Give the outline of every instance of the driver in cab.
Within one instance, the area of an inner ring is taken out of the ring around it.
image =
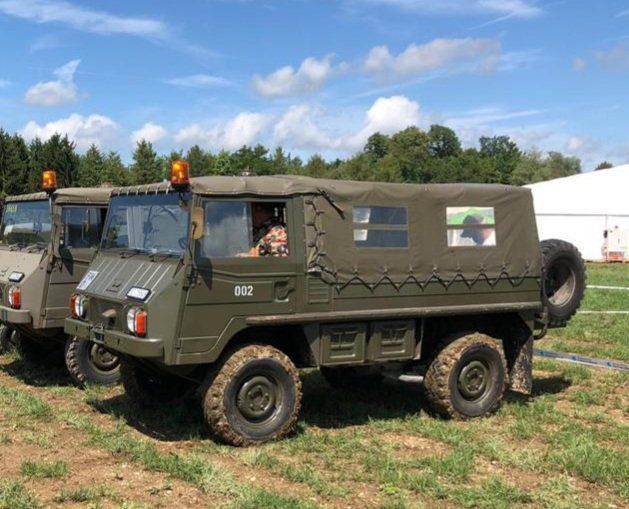
[[[251,208],[252,212],[253,234],[253,246],[248,252],[240,254],[241,257],[284,257],[288,256],[288,247],[286,225],[274,214],[274,206],[271,204],[254,202]]]

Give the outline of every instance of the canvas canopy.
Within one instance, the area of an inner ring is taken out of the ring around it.
[[[57,203],[95,204],[108,204],[112,188],[63,188],[55,191],[53,195],[53,200]],[[49,196],[44,192],[33,193],[6,197],[6,202],[29,201],[47,200]]]
[[[531,194],[527,189],[497,185],[459,184],[414,185],[317,179],[299,176],[250,177],[203,177],[190,180],[193,193],[209,196],[305,196],[305,217],[308,271],[320,274],[326,281],[341,286],[356,282],[373,286],[386,282],[399,286],[411,282],[422,285],[437,281],[447,285],[459,279],[470,285],[482,279],[493,285],[505,278],[515,285],[528,277],[539,277],[541,265]],[[482,210],[491,210],[495,240],[495,245],[482,247],[449,245],[450,230],[457,230],[448,225],[447,210],[457,210],[453,217],[466,210],[479,211],[469,215],[479,222],[484,221]],[[379,226],[356,224],[354,207],[396,207],[403,209],[404,222],[379,228],[387,235],[400,238],[406,235],[406,245],[361,248],[357,237],[367,236]],[[143,194],[172,192],[168,182],[115,189],[112,195]]]

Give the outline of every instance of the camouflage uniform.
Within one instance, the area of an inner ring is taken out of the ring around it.
[[[263,223],[260,227],[255,230],[254,237],[254,244],[259,256],[287,257],[289,253],[288,248],[286,227],[278,218],[271,218]]]

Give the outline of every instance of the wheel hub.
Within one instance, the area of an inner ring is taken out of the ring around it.
[[[246,419],[253,421],[261,421],[265,420],[271,416],[276,409],[277,392],[275,383],[265,376],[256,376],[245,381],[238,392],[237,399],[237,408]]]
[[[469,400],[477,400],[484,394],[488,386],[489,380],[489,369],[484,363],[478,360],[475,360],[466,365],[461,371],[458,378],[458,388],[463,397]]]
[[[93,344],[90,349],[90,359],[94,366],[98,369],[102,371],[109,371],[115,368],[118,364],[118,358],[100,345],[96,344]]]

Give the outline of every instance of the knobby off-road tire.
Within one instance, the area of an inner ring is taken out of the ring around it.
[[[121,357],[119,365],[120,380],[125,390],[127,397],[142,406],[153,407],[183,399],[190,393],[192,386],[191,382],[173,375],[156,372],[127,357]]]
[[[542,290],[542,299],[548,310],[550,327],[560,327],[565,325],[578,309],[583,298],[586,285],[586,266],[578,249],[571,243],[556,239],[549,239],[541,242],[541,249],[543,261],[544,275]]]
[[[367,368],[361,367],[329,367],[323,366],[319,368],[323,377],[330,386],[336,389],[345,389],[352,390],[378,386],[383,380],[382,374],[371,371]]]
[[[14,339],[14,331],[4,324],[0,324],[0,354],[5,354],[11,352],[15,348]]]
[[[118,383],[120,379],[119,358],[102,346],[88,340],[71,337],[66,341],[65,350],[65,360],[66,366],[71,377],[78,386],[82,387],[88,384],[111,385]]]
[[[424,385],[427,398],[434,410],[441,415],[448,418],[465,419],[482,416],[490,413],[498,408],[506,390],[508,380],[506,363],[503,353],[496,340],[479,333],[474,333],[455,340],[441,347],[429,367],[425,376]]]
[[[225,355],[209,376],[205,384],[206,390],[202,402],[205,420],[211,434],[221,441],[236,446],[246,446],[278,439],[290,433],[295,427],[301,407],[301,383],[298,372],[292,361],[284,353],[268,345],[250,344],[239,348]]]

